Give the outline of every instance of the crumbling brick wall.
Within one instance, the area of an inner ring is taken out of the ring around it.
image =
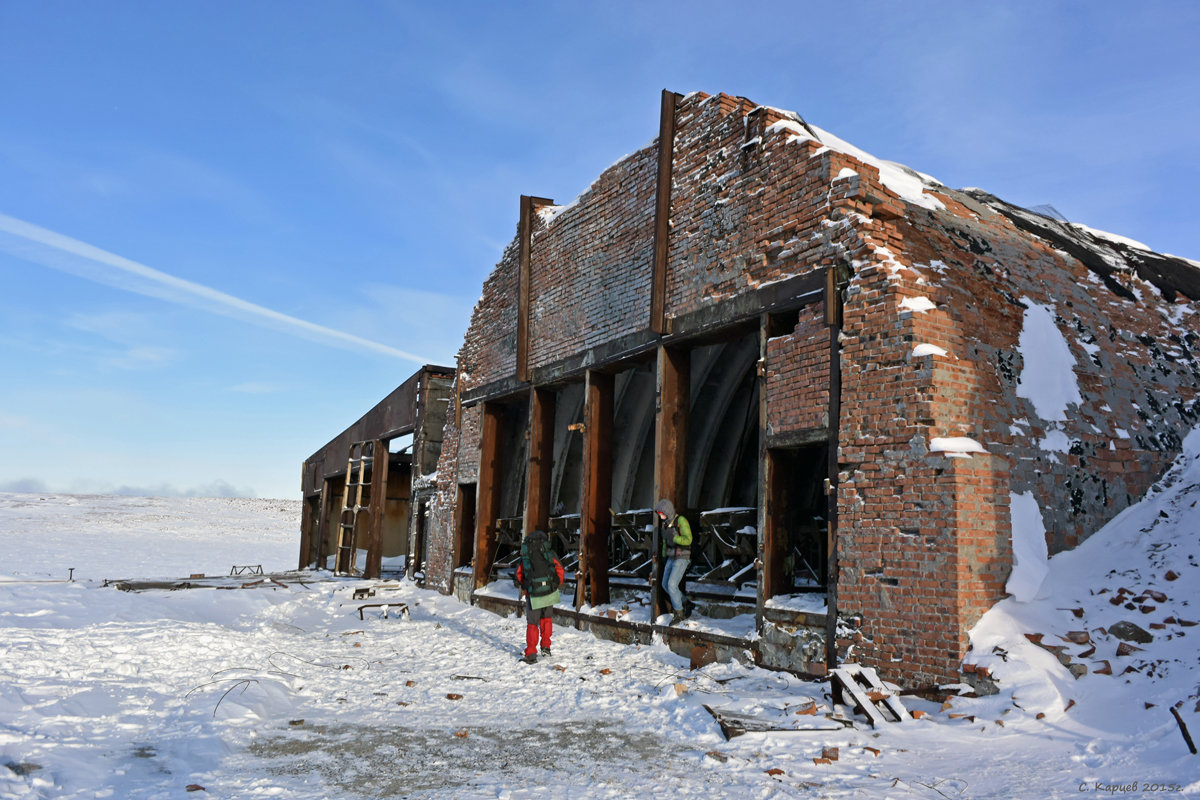
[[[696,93],[685,98],[678,107],[673,173],[669,254],[668,307],[679,316],[716,304],[722,300],[773,281],[815,271],[834,262],[837,256],[824,231],[830,176],[836,162],[827,151],[819,156],[820,143],[798,139],[799,124],[777,110],[756,106],[744,98]]]
[[[829,428],[829,377],[830,361],[829,328],[824,322],[824,303],[815,303],[801,309],[797,323],[791,332],[768,339],[766,351],[766,399],[767,421],[766,432],[769,436],[798,431]]]
[[[459,393],[515,374],[517,347],[517,318],[519,307],[520,253],[519,239],[515,237],[504,252],[499,262],[484,283],[481,296],[474,309],[468,331],[458,355]]]
[[[667,314],[677,318],[704,310],[718,326],[729,301],[783,279],[834,269],[844,290],[840,337],[841,419],[828,420],[829,335],[820,301],[802,307],[793,330],[766,342],[765,386],[769,435],[838,428],[838,607],[847,624],[841,655],[880,667],[887,676],[913,686],[950,680],[966,650],[968,632],[986,608],[1002,597],[1011,559],[1009,497],[1031,491],[1042,509],[1051,552],[1072,546],[1142,495],[1179,449],[1182,433],[1197,422],[1195,397],[1200,384],[1194,302],[1169,298],[1123,270],[1102,279],[1078,259],[1017,229],[1005,216],[971,194],[926,188],[944,206],[940,211],[908,202],[886,186],[877,167],[822,143],[797,117],[732,96],[693,94],[677,104],[667,274]],[[550,365],[649,326],[657,143],[609,167],[575,203],[534,214],[531,251],[530,366]],[[459,392],[514,378],[519,287],[519,243],[514,240],[487,281],[459,356]],[[1073,356],[1080,398],[1063,420],[1042,419],[1022,388],[1021,332],[1029,306],[1052,309],[1056,327]],[[439,494],[429,546],[435,585],[448,585],[450,567],[434,566],[434,539],[453,542],[457,484],[474,482],[478,467],[479,408],[465,408],[458,431],[447,428],[439,469]],[[973,438],[983,451],[959,457],[934,450],[934,439]]]
[[[431,501],[428,532],[426,586],[449,594],[453,587],[454,555],[453,550],[457,525],[456,515],[459,485],[476,483],[479,463],[480,407],[460,407],[456,400],[451,399],[437,471],[439,477],[437,489]],[[452,386],[452,399],[458,396],[459,378]]]
[[[842,640],[843,652],[887,670],[901,669],[907,681],[933,683],[945,678],[946,665],[965,654],[969,630],[987,608],[1002,597],[1011,562],[1009,497],[1031,491],[1041,507],[1050,553],[1073,546],[1143,494],[1179,451],[1180,435],[1196,422],[1197,366],[1188,346],[1190,333],[1171,323],[1171,307],[1143,284],[1141,301],[1115,294],[1079,262],[1018,231],[1001,216],[954,192],[939,193],[949,211],[932,212],[910,206],[901,220],[856,220],[859,235],[870,241],[878,228],[893,228],[886,248],[868,247],[876,262],[857,261],[848,296],[842,355],[843,362],[839,610],[853,619],[858,631]],[[1057,328],[1075,356],[1067,379],[1078,383],[1080,396],[1061,420],[1044,420],[1020,390],[1022,369],[1019,341],[1028,305],[1054,308]],[[934,437],[970,437],[988,452],[957,459],[927,451]],[[906,297],[926,301],[913,310],[896,311]],[[916,354],[923,343],[945,351]]]
[[[654,207],[657,170],[657,145],[651,145],[625,158],[605,171],[588,190],[573,203],[560,207],[549,207],[536,214],[531,246],[530,366],[535,368],[553,363],[583,350],[647,328],[650,315]]]

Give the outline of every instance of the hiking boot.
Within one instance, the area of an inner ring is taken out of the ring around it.
[[[522,656],[519,660],[523,663],[532,664],[536,663],[538,659],[536,654],[531,653]]]
[[[686,616],[685,612],[681,611],[677,611],[672,614],[671,623],[672,625],[677,624],[683,621]]]
[[[684,603],[683,616],[685,619],[690,618],[696,605],[689,599],[685,599]]]
[[[541,646],[540,649],[540,654],[547,657],[551,656],[551,648],[547,646]]]

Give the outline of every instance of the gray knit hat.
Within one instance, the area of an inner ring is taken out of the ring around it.
[[[668,499],[663,498],[654,507],[655,512],[664,514],[668,520],[674,519],[676,515],[675,508],[672,502]]]

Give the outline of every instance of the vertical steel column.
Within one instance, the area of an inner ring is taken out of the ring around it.
[[[658,349],[657,392],[655,455],[655,502],[664,498],[670,500],[681,514],[687,497],[687,439],[690,404],[690,351],[669,348],[660,345]],[[663,563],[660,525],[656,524],[653,540],[653,559],[651,597],[654,617],[662,613],[661,586]]]
[[[533,215],[537,209],[553,203],[551,199],[522,195],[520,199],[520,211],[519,234],[520,240],[518,313],[517,330],[516,379],[522,382],[529,381],[529,345],[530,339],[529,324],[532,294],[531,281],[531,268]]]
[[[759,428],[758,461],[759,468],[758,485],[759,505],[757,519],[758,528],[756,570],[757,575],[756,608],[756,630],[761,636],[763,632],[765,603],[772,595],[771,578],[769,564],[772,558],[775,536],[772,515],[775,498],[772,490],[776,479],[771,455],[766,446],[766,432],[768,427],[766,374],[767,342],[769,336],[770,316],[764,313],[760,319],[760,349],[755,378],[759,384]]]
[[[659,335],[667,332],[666,304],[668,253],[670,222],[671,188],[673,164],[673,149],[675,133],[675,110],[678,94],[663,89],[661,103],[657,183],[656,190],[651,311],[650,329]]]
[[[477,512],[475,538],[474,588],[479,589],[486,585],[492,568],[496,545],[496,524],[500,511],[500,475],[501,439],[504,427],[504,410],[499,404],[485,403],[482,410]]]
[[[546,531],[549,524],[550,500],[553,458],[554,425],[557,395],[553,390],[533,388],[530,395],[529,436],[526,496],[524,515],[524,533],[537,529]]]
[[[298,569],[303,570],[312,563],[314,539],[314,533],[317,526],[317,520],[315,520],[312,505],[304,490],[304,483],[302,479],[302,506],[301,535],[298,564]],[[307,473],[306,465],[302,468],[302,472]]]
[[[580,561],[576,592],[576,609],[586,602],[598,605],[610,602],[608,545],[611,532],[612,464],[612,443],[614,392],[613,375],[588,370],[585,380],[584,434],[581,504]],[[590,599],[585,594],[585,584],[590,590]]]
[[[324,561],[328,554],[327,539],[330,529],[329,519],[331,512],[331,493],[329,489],[329,481],[324,478],[322,470],[320,497],[320,506],[317,523],[314,561],[318,568],[324,569]]]
[[[829,423],[831,434],[827,449],[828,454],[827,515],[828,524],[826,585],[827,605],[826,634],[826,657],[827,667],[832,670],[838,666],[836,637],[837,625],[838,554],[837,550],[838,498],[837,489],[839,468],[840,416],[840,335],[843,317],[841,290],[837,280],[836,267],[829,267],[826,271],[825,302],[825,320],[829,330]]]

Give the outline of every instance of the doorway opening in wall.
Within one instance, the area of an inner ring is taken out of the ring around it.
[[[827,586],[830,530],[829,521],[829,497],[826,493],[826,480],[829,475],[829,446],[826,441],[809,445],[768,450],[767,523],[764,572],[765,576],[764,599],[774,600],[773,605],[788,604],[787,598],[797,597],[799,603],[822,603]]]
[[[760,392],[756,366],[761,352],[758,327],[723,331],[721,338],[690,350],[690,406],[687,437],[687,509],[694,533],[692,557],[685,586],[689,595],[714,601],[700,607],[707,614],[747,614],[757,603],[758,576],[755,564],[758,548]]]
[[[566,572],[572,589],[579,562],[581,516],[582,474],[584,383],[577,382],[567,384],[555,390],[554,399],[552,454],[550,473],[550,493],[546,504],[549,510],[547,532],[555,552]]]
[[[397,576],[407,573],[409,545],[409,527],[412,496],[412,455],[411,451],[412,435],[406,434],[386,441],[388,463],[386,471],[372,469],[378,472],[378,477],[373,477],[372,491],[383,491],[383,520],[379,526],[381,575]]]
[[[456,581],[461,573],[468,581],[472,573],[472,559],[474,555],[474,536],[476,525],[477,483],[461,484],[457,488],[457,501],[456,528],[453,555],[454,576]]]
[[[524,521],[525,489],[528,467],[530,404],[529,395],[483,403],[480,425],[480,453],[476,494],[473,581],[474,590],[479,591],[498,581],[503,573],[513,570],[520,555],[520,543]]]
[[[408,574],[410,579],[415,581],[420,586],[424,586],[427,566],[428,538],[427,532],[428,524],[428,501],[420,500],[413,510],[413,543],[411,549],[411,561]]]

